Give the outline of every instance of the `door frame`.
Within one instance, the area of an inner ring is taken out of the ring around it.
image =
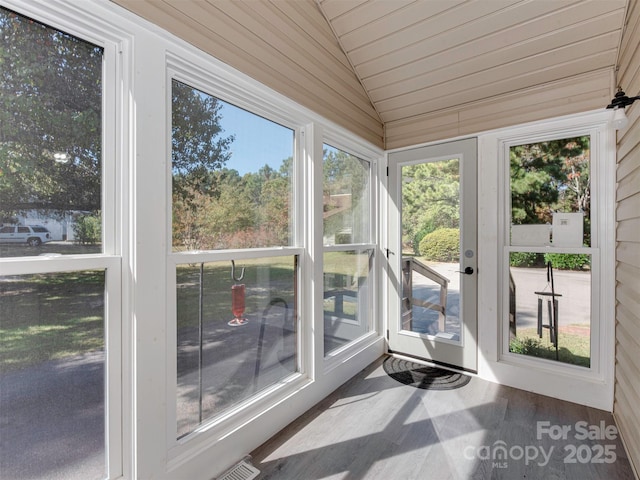
[[[389,351],[401,353],[433,362],[473,372],[477,372],[477,262],[477,139],[473,137],[417,147],[387,154],[387,182],[388,202],[386,206],[386,250],[388,278],[386,293],[387,307],[387,338]],[[460,157],[461,191],[461,225],[463,232],[467,232],[461,246],[461,270],[471,266],[475,271],[471,276],[460,273],[461,281],[461,291],[465,293],[461,299],[461,317],[466,319],[462,324],[460,341],[454,341],[402,330],[400,317],[402,280],[401,251],[401,212],[400,169],[404,166],[435,161]]]

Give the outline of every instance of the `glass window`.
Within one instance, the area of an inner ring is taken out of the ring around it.
[[[324,347],[326,354],[366,334],[369,330],[369,325],[372,299],[371,294],[371,274],[373,254],[373,249],[345,251],[324,252]]]
[[[4,41],[0,53],[0,112],[0,224],[25,226],[36,225],[45,230],[34,236],[26,235],[27,231],[20,231],[21,237],[10,239],[0,236],[0,257],[18,257],[54,253],[63,254],[98,253],[102,251],[102,79],[103,49],[72,36],[0,7],[0,31]]]
[[[510,238],[508,274],[509,321],[509,352],[590,368],[592,275],[591,226],[590,135],[583,136],[512,146],[509,151],[510,199]]]
[[[461,341],[461,319],[459,262],[460,258],[460,159],[452,158],[402,166],[401,170],[402,186],[402,208],[401,212],[402,232],[402,329],[455,341]]]
[[[297,256],[282,256],[238,261],[232,265],[230,261],[183,265],[177,266],[177,350],[178,354],[177,427],[179,438],[191,432],[201,423],[298,371],[297,286],[298,267]]]
[[[173,251],[266,247],[292,245],[292,187],[294,143],[294,131],[216,98],[174,79],[172,83],[172,160],[173,182]]]
[[[373,248],[356,248],[359,245],[371,243],[371,163],[353,155],[325,144],[323,148],[323,242],[325,246],[324,257],[324,356],[365,335],[370,329],[372,309],[371,274],[373,255]]]
[[[546,245],[579,247],[590,245],[590,191],[590,136],[583,136],[566,139],[553,140],[530,144],[517,145],[510,148],[511,236],[511,245],[541,246]]]
[[[370,175],[370,163],[346,152],[327,145],[323,145],[323,236],[325,245],[369,243],[371,238]]]
[[[591,255],[586,254],[511,252],[510,257],[509,280],[509,352],[586,367],[590,367],[591,321]]]
[[[120,403],[120,357],[106,354],[106,332],[112,332],[112,340],[118,337],[120,316],[119,295],[107,296],[107,277],[114,290],[119,292],[119,260],[98,255],[91,258],[72,256],[51,260],[64,254],[105,253],[103,235],[103,104],[115,99],[105,99],[102,80],[114,64],[105,61],[103,48],[4,8],[0,7],[0,268],[0,384],[0,477],[16,479],[57,478],[89,480],[121,475],[121,419],[107,408],[107,398]],[[109,319],[104,305],[110,297],[111,306]]]
[[[0,469],[3,478],[19,479],[56,478],[87,480],[104,478],[106,474],[105,439],[105,345],[104,336],[105,270],[0,277],[0,424],[3,428],[0,452]]]

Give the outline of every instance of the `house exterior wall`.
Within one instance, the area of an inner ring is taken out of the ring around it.
[[[277,2],[244,2],[212,1],[215,14],[201,6],[199,1],[184,1],[172,6],[167,3],[133,0],[111,0],[170,32],[273,89],[380,147],[383,145],[383,127],[378,115],[352,69],[350,64],[314,0],[285,0]]]
[[[15,217],[18,225],[41,225],[47,228],[50,232],[53,241],[74,241],[76,237],[74,231],[75,221],[78,216],[83,214],[83,212],[69,212],[58,215],[49,215],[45,213],[34,210],[23,212]]]
[[[630,124],[627,128],[618,132],[617,149],[617,200],[616,219],[617,223],[616,276],[616,356],[614,414],[636,472],[640,475],[640,413],[638,406],[640,399],[640,196],[640,105],[636,104],[626,109]],[[619,59],[618,83],[631,97],[640,93],[640,2],[633,0],[629,3],[626,29],[622,41]]]

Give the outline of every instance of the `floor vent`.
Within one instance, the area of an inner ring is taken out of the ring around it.
[[[244,460],[237,464],[216,480],[251,480],[256,478],[261,472],[251,465]]]

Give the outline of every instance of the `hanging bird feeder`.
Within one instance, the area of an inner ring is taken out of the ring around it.
[[[244,317],[245,305],[245,293],[246,291],[245,284],[238,284],[244,278],[245,270],[243,266],[240,276],[236,278],[235,266],[235,262],[231,260],[232,265],[231,274],[232,280],[237,283],[231,286],[232,304],[231,308],[234,318],[228,322],[228,326],[239,326],[244,325],[249,321]]]

